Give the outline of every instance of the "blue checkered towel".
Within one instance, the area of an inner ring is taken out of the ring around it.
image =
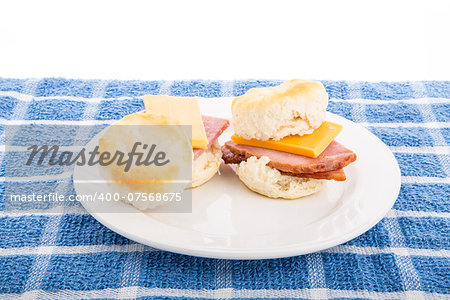
[[[161,251],[135,243],[105,228],[79,206],[53,208],[32,213],[28,211],[0,211],[0,299],[21,296],[43,298],[127,298],[154,296],[162,298],[214,298],[375,298],[379,299],[406,298],[450,298],[450,180],[449,175],[450,113],[450,82],[359,82],[325,81],[324,84],[331,98],[328,110],[364,125],[386,143],[394,153],[401,167],[402,183],[400,194],[392,210],[379,224],[361,236],[342,245],[317,253],[289,258],[247,261],[198,258]],[[281,81],[251,80],[237,81],[114,81],[57,79],[53,78],[28,80],[0,78],[0,134],[3,134],[3,125],[17,121],[49,120],[78,122],[82,120],[112,120],[143,109],[142,94],[165,94],[185,96],[215,97],[241,95],[250,88],[275,85]],[[72,182],[67,179],[44,181],[42,187],[45,191],[65,190],[67,194],[74,193]],[[5,200],[3,191],[0,199]],[[1,183],[4,191],[4,179]]]

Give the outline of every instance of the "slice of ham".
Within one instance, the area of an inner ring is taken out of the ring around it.
[[[345,181],[346,177],[345,173],[343,169],[338,169],[331,171],[324,172],[308,173],[295,173],[287,172],[279,170],[282,174],[292,176],[307,178],[321,179],[341,181]],[[232,152],[224,145],[221,148],[223,154],[222,158],[226,164],[238,164],[248,159],[245,155],[236,154]]]
[[[208,141],[208,148],[212,145],[223,132],[229,127],[230,123],[229,121],[225,119],[208,116],[202,116],[204,126],[206,134]],[[206,149],[195,148],[193,149],[194,155],[194,160],[198,158]]]
[[[225,143],[224,147],[230,150],[231,153],[237,154],[245,158],[255,156],[259,158],[266,155],[270,160],[268,165],[281,171],[294,174],[309,174],[321,172],[335,171],[341,169],[356,160],[356,154],[339,143],[333,140],[328,147],[316,158],[312,158],[300,155],[274,150],[257,147],[238,144],[231,141]]]
[[[303,173],[297,174],[280,171],[282,174],[299,177],[306,178],[322,179],[340,181],[345,181],[346,177],[345,173],[343,169],[339,169],[337,170],[329,171],[325,172],[309,173],[311,174]]]

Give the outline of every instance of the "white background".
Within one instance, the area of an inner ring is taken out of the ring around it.
[[[298,78],[364,80],[450,80],[449,43],[450,21],[450,1],[361,1],[250,1],[246,0],[232,1],[125,1],[2,1],[0,7],[0,77],[54,77],[124,79],[221,79],[264,78],[275,79]]]

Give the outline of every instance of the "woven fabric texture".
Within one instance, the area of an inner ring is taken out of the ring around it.
[[[67,206],[44,209],[34,212],[0,210],[0,298],[28,297],[47,298],[143,298],[151,296],[163,298],[290,298],[317,299],[336,298],[417,299],[448,299],[450,292],[450,180],[449,148],[450,140],[450,82],[365,82],[323,81],[330,97],[328,110],[363,125],[380,138],[393,152],[401,168],[402,182],[400,194],[393,208],[383,220],[366,233],[342,245],[316,253],[288,258],[246,261],[199,258],[162,251],[138,244],[109,230],[94,219],[77,203]],[[10,124],[41,122],[71,122],[116,120],[123,116],[143,109],[142,95],[147,94],[163,94],[183,96],[226,97],[241,95],[250,88],[276,85],[282,81],[276,80],[204,81],[134,81],[74,80],[58,78],[30,79],[0,78],[0,130],[2,146],[1,157],[4,153],[4,127]],[[42,180],[42,191],[62,190],[66,195],[75,193],[70,178]],[[2,159],[1,190],[0,201],[4,202],[4,167]]]

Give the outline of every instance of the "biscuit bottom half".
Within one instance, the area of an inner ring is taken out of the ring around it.
[[[238,165],[236,169],[237,174],[242,182],[251,190],[258,193],[272,198],[295,199],[316,193],[323,189],[326,184],[327,180],[304,178],[282,174],[280,171],[267,165],[270,160],[269,158],[264,156],[258,159],[257,157],[252,156]]]

